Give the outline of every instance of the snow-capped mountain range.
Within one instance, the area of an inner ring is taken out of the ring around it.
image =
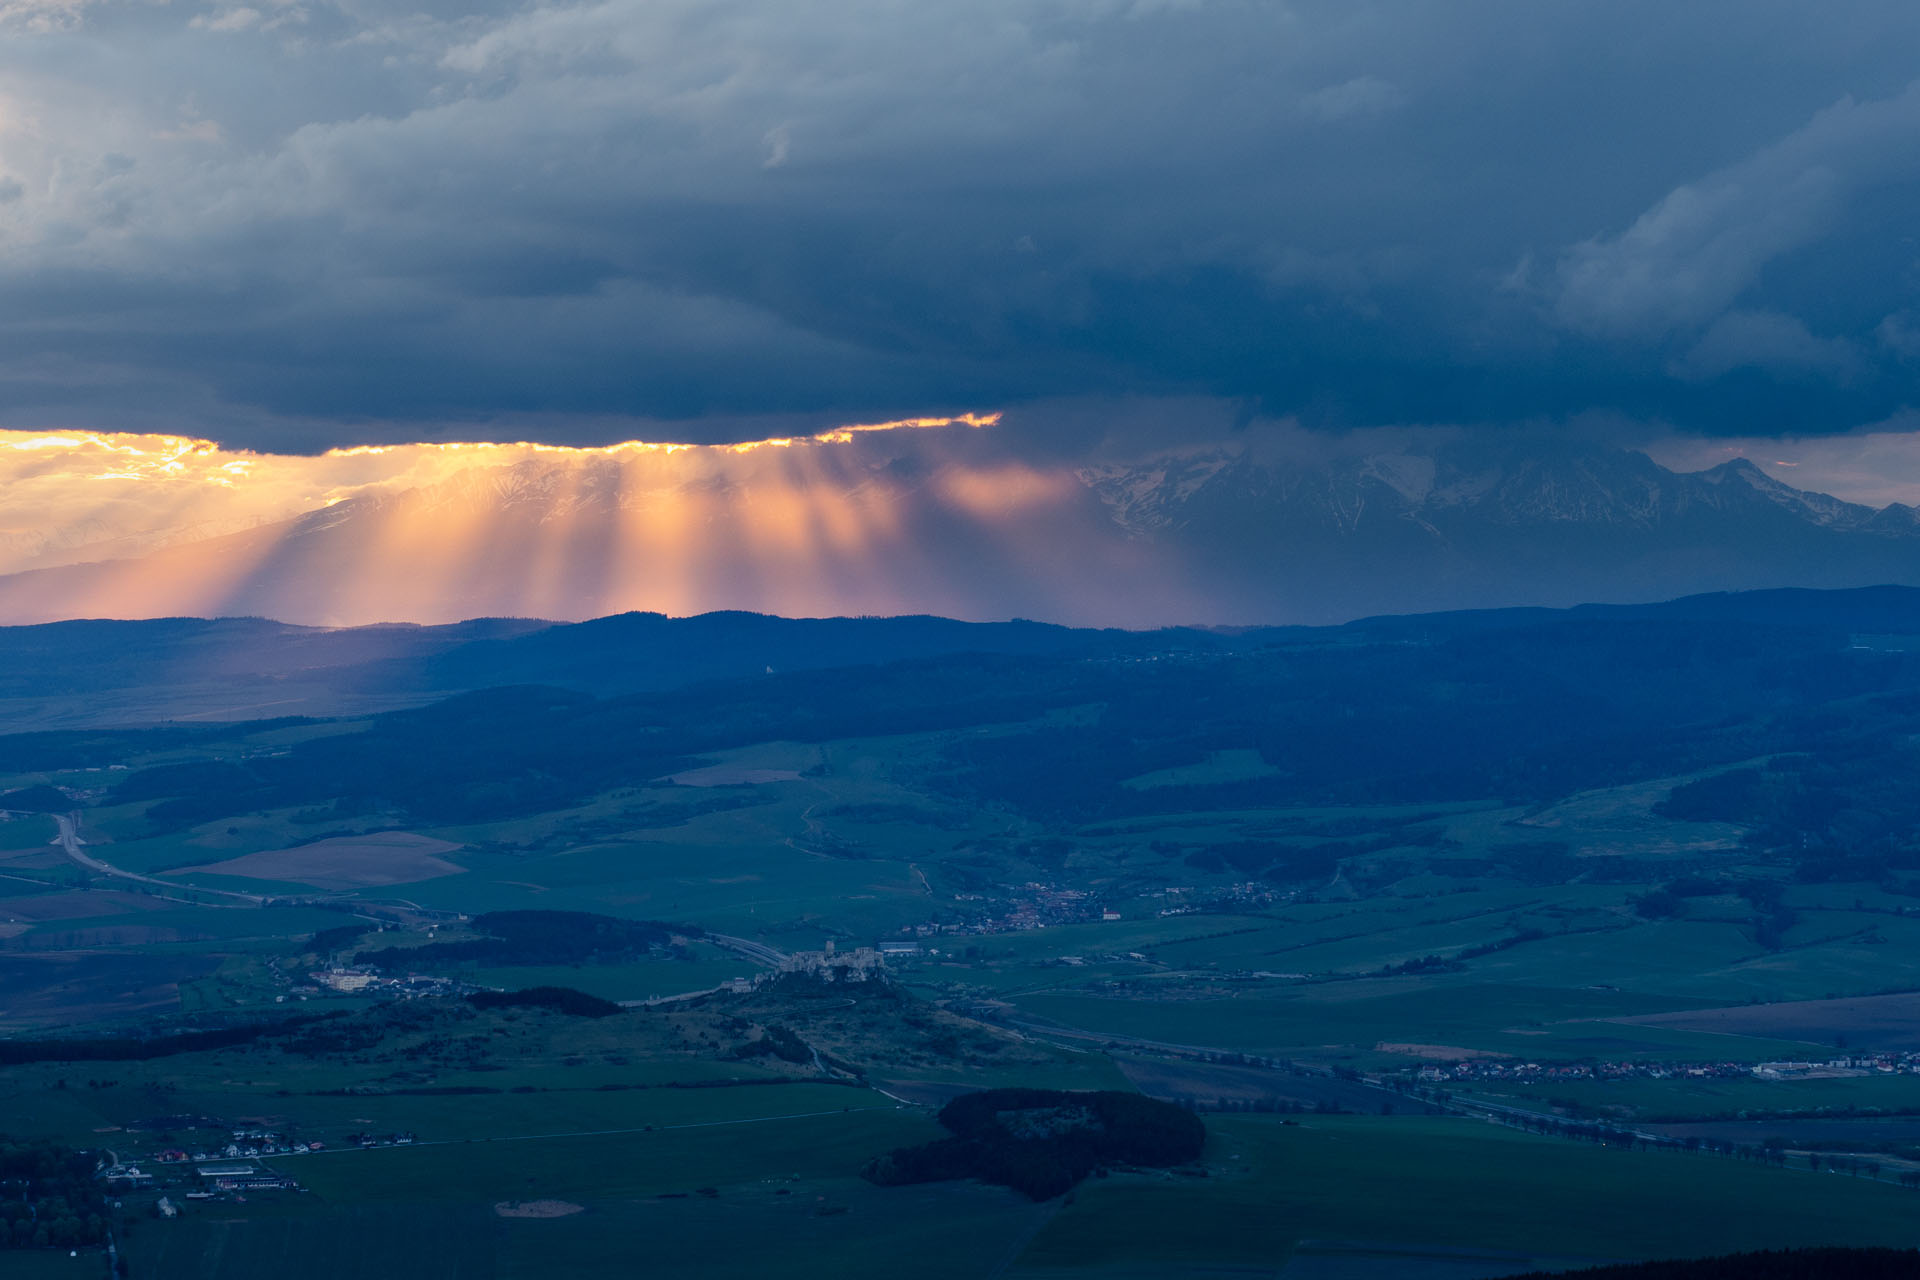
[[[1373,452],[1328,450],[1311,459],[1234,445],[1054,470],[912,465],[874,456],[797,479],[780,459],[676,473],[648,460],[644,476],[616,457],[559,455],[467,470],[431,486],[367,493],[262,529],[178,543],[131,558],[0,576],[0,623],[82,616],[257,614],[292,622],[442,621],[488,614],[580,618],[635,608],[684,614],[724,608],[791,614],[936,613],[966,618],[1022,616],[1079,624],[1286,623],[1460,607],[1654,600],[1709,590],[1920,582],[1920,511],[1900,504],[1878,509],[1795,488],[1742,459],[1696,473],[1674,472],[1635,452],[1609,448],[1447,441]]]
[[[1900,503],[1878,509],[1786,485],[1743,457],[1694,474],[1669,471],[1638,451],[1604,450],[1547,457],[1536,454],[1499,456],[1443,450],[1432,453],[1371,454],[1308,467],[1267,464],[1240,450],[1165,456],[1133,464],[1083,468],[1076,474],[1107,506],[1115,523],[1135,537],[1163,537],[1206,522],[1211,508],[1252,504],[1285,526],[1319,525],[1351,535],[1373,521],[1407,521],[1440,537],[1448,524],[1474,520],[1495,526],[1576,525],[1649,529],[1703,515],[1742,516],[1776,509],[1798,523],[1819,528],[1903,536],[1920,529],[1920,510]]]

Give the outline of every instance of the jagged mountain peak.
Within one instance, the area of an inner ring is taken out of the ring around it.
[[[1912,533],[1916,519],[1795,488],[1743,457],[1700,472],[1673,472],[1640,451],[1563,445],[1541,448],[1523,442],[1441,441],[1434,446],[1310,459],[1261,458],[1244,451],[1173,455],[1080,472],[1082,479],[1105,504],[1114,522],[1139,537],[1207,524],[1209,506],[1243,508],[1266,501],[1273,522],[1295,528],[1318,521],[1350,533],[1368,522],[1392,517],[1440,532],[1448,524],[1650,529],[1714,515],[1768,520],[1783,515],[1818,528],[1883,533]]]
[[[1722,483],[1732,480],[1738,480],[1753,484],[1774,484],[1778,483],[1756,464],[1744,456],[1733,458],[1702,471],[1694,473],[1708,483]]]
[[[1757,494],[1819,525],[1829,527],[1868,528],[1879,513],[1873,508],[1813,491],[1799,489],[1780,480],[1747,458],[1737,457],[1693,476],[1703,484],[1722,486],[1743,485]]]

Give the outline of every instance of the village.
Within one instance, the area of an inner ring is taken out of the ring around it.
[[[197,1202],[244,1202],[248,1194],[301,1191],[301,1185],[291,1176],[262,1165],[262,1160],[344,1150],[414,1145],[417,1136],[409,1132],[386,1133],[354,1132],[332,1145],[320,1139],[296,1139],[282,1133],[258,1128],[231,1129],[227,1143],[163,1147],[143,1159],[105,1159],[94,1174],[118,1197],[159,1192],[157,1198],[146,1202],[153,1215],[167,1220],[178,1216],[184,1206]]]
[[[385,974],[375,968],[334,966],[308,974],[309,982],[294,984],[289,993],[300,1000],[328,993],[351,995],[375,994],[404,999],[411,998],[464,995],[483,988],[448,977],[413,973],[397,976]]]
[[[1480,1058],[1425,1065],[1405,1073],[1421,1084],[1578,1081],[1758,1078],[1768,1080],[1827,1078],[1858,1078],[1876,1075],[1920,1074],[1920,1052],[1853,1053],[1820,1060],[1763,1062],[1609,1061],[1549,1064]]]
[[[983,893],[956,893],[954,901],[990,904],[980,918],[965,923],[921,926],[918,932],[987,935],[1026,931],[1061,925],[1120,922],[1126,916],[1109,899],[1092,890],[1042,882],[1005,887],[998,899]],[[1242,882],[1219,887],[1169,886],[1142,895],[1166,903],[1151,912],[1159,917],[1224,913],[1267,906],[1296,895],[1259,882]]]

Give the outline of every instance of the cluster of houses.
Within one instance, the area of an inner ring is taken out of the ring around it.
[[[411,973],[404,976],[388,976],[375,969],[334,966],[309,973],[310,983],[292,988],[295,996],[324,993],[355,994],[370,992],[404,998],[459,994],[475,989],[452,978]]]
[[[1419,1082],[1429,1084],[1489,1081],[1545,1082],[1630,1079],[1739,1078],[1751,1074],[1751,1064],[1728,1062],[1705,1063],[1626,1061],[1548,1064],[1489,1059],[1479,1059],[1423,1066],[1414,1075]]]
[[[1031,930],[1052,925],[1098,921],[1109,913],[1092,891],[1033,882],[1022,886],[1008,911],[999,918],[982,922],[979,932],[997,932]],[[1118,913],[1113,913],[1113,919],[1119,919]]]
[[[379,1135],[369,1132],[348,1134],[345,1140],[348,1144],[364,1149],[379,1147],[412,1145],[417,1140],[412,1132],[399,1132]]]
[[[157,1152],[153,1159],[161,1164],[202,1163],[211,1161],[234,1160],[292,1154],[305,1154],[326,1149],[323,1142],[292,1142],[279,1133],[259,1129],[237,1130],[232,1131],[232,1141],[219,1148],[191,1151],[175,1148]]]
[[[1920,1052],[1857,1052],[1819,1061],[1774,1061],[1757,1064],[1752,1069],[1753,1075],[1765,1079],[1781,1079],[1902,1074],[1920,1074]]]
[[[185,1200],[212,1200],[226,1194],[276,1190],[298,1190],[298,1184],[291,1178],[255,1164],[259,1158],[318,1153],[330,1149],[322,1140],[294,1141],[277,1132],[260,1129],[234,1129],[229,1143],[204,1149],[167,1148],[153,1154],[150,1164],[193,1167],[195,1189],[185,1192]],[[134,1188],[154,1185],[155,1175],[136,1164],[123,1162],[104,1166],[96,1172],[101,1179]],[[412,1145],[417,1140],[412,1132],[375,1133],[362,1132],[345,1135],[343,1146],[366,1148]],[[170,1202],[159,1210],[162,1217],[174,1217],[179,1208]]]
[[[149,1165],[192,1167],[191,1190],[184,1192],[185,1201],[205,1201],[251,1192],[298,1190],[299,1184],[290,1177],[256,1163],[260,1158],[319,1153],[329,1149],[325,1141],[295,1141],[279,1133],[262,1129],[234,1129],[229,1142],[204,1149],[166,1148],[151,1155]],[[98,1178],[130,1189],[155,1185],[155,1173],[129,1161],[107,1165],[97,1170]],[[417,1140],[412,1132],[377,1133],[363,1132],[345,1135],[342,1145],[362,1148],[411,1145]],[[156,1208],[162,1218],[176,1217],[181,1206],[166,1198]]]
[[[1167,899],[1169,905],[1157,911],[1159,917],[1223,913],[1268,906],[1279,900],[1296,896],[1298,891],[1289,891],[1284,894],[1263,883],[1249,881],[1216,888],[1202,889],[1192,886],[1175,886],[1167,888],[1154,895]]]
[[[1029,882],[1012,891],[1003,912],[963,924],[923,926],[917,931],[923,935],[939,932],[970,934],[992,934],[1031,930],[1056,925],[1121,920],[1122,913],[1106,905],[1093,891],[1037,882]],[[986,902],[989,895],[976,893],[955,894],[955,902]]]
[[[994,934],[1038,929],[1054,925],[1122,921],[1123,914],[1094,891],[1032,881],[1008,892],[1002,911],[965,924],[923,926],[917,931],[924,936],[931,933]],[[1171,886],[1151,895],[1165,899],[1167,904],[1156,912],[1161,917],[1223,913],[1262,907],[1295,895],[1290,890],[1284,893],[1262,882],[1250,881],[1215,887]],[[955,894],[955,902],[989,902],[994,895],[965,893]]]
[[[1744,1063],[1734,1062],[1616,1061],[1550,1064],[1493,1059],[1475,1059],[1421,1066],[1413,1075],[1422,1084],[1492,1081],[1544,1082],[1631,1079],[1728,1079],[1754,1077],[1770,1080],[1920,1073],[1920,1053],[1856,1053],[1820,1061]]]

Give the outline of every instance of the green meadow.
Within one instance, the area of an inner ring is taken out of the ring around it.
[[[878,1189],[858,1177],[876,1155],[938,1135],[931,1108],[965,1090],[1002,1085],[1205,1092],[1201,1071],[1265,1070],[1203,1058],[1244,1052],[1372,1073],[1479,1054],[1526,1062],[1748,1062],[1834,1053],[1835,1029],[1809,1014],[1741,1035],[1636,1021],[1651,1016],[1920,988],[1920,911],[1911,877],[1798,879],[1748,849],[1739,826],[1664,818],[1656,806],[1701,770],[1523,804],[1486,798],[1415,804],[1258,804],[1257,789],[1284,777],[1261,753],[1231,742],[1157,753],[1117,785],[1126,804],[1095,821],[957,791],[953,771],[978,745],[1101,723],[1093,701],[1015,722],[814,742],[738,743],[672,765],[686,784],[638,776],[545,811],[455,821],[396,810],[277,807],[173,826],[111,796],[86,813],[91,854],[181,887],[163,898],[67,862],[43,817],[0,826],[0,965],[57,964],[73,976],[18,1025],[39,1025],[63,1001],[95,1032],[337,1012],[365,1019],[377,998],[288,995],[316,964],[308,939],[375,909],[399,927],[356,944],[363,950],[477,937],[476,926],[429,913],[556,909],[683,924],[794,951],[918,935],[929,953],[895,965],[898,999],[753,994],[591,1019],[430,999],[393,1002],[380,1034],[130,1061],[43,1063],[0,1069],[0,1129],[132,1153],[215,1140],[220,1124],[272,1125],[331,1149],[272,1161],[306,1188],[131,1224],[133,1275],[217,1280],[397,1273],[437,1280],[562,1280],[650,1269],[656,1275],[1145,1278],[1220,1271],[1267,1275],[1309,1257],[1329,1276],[1348,1253],[1442,1280],[1447,1258],[1551,1263],[1815,1243],[1920,1243],[1915,1195],[1892,1184],[1690,1156],[1592,1146],[1419,1110],[1350,1077],[1219,1075],[1222,1099],[1327,1109],[1297,1116],[1213,1113],[1203,1164],[1164,1175],[1115,1170],[1044,1206],[970,1183]],[[1920,1108],[1913,1076],[1786,1081],[1639,1078],[1477,1088],[1488,1102],[1625,1121]],[[483,988],[569,987],[615,1002],[702,991],[760,971],[746,956],[697,938],[582,963],[421,963]],[[186,869],[388,829],[448,843],[413,863],[427,878],[311,885]],[[239,760],[345,730],[306,724],[245,732],[202,753]],[[1907,1032],[1862,1017],[1838,1036],[1869,1048]],[[353,1131],[415,1133],[413,1145],[344,1149]],[[195,889],[299,898],[298,906],[239,907]],[[775,1025],[805,1044],[783,1059],[767,1050]],[[516,1204],[567,1205],[562,1217],[510,1217]],[[134,762],[186,763],[191,750]]]
[[[1278,1267],[1306,1241],[1340,1241],[1382,1246],[1486,1250],[1556,1258],[1629,1259],[1837,1242],[1907,1246],[1920,1244],[1913,1193],[1890,1185],[1746,1165],[1717,1157],[1641,1152],[1535,1137],[1476,1121],[1313,1117],[1292,1125],[1267,1116],[1213,1118],[1206,1179],[1120,1177],[1088,1183],[1043,1229],[1021,1257],[1021,1275],[1066,1275],[1152,1265]]]

